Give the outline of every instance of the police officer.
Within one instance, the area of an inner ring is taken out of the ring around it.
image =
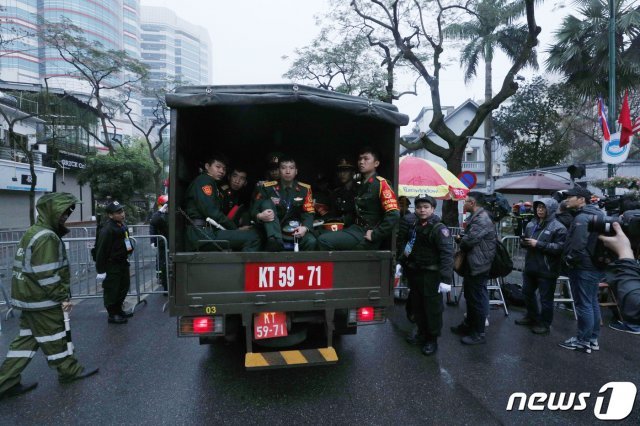
[[[222,245],[214,243],[208,243],[202,240],[221,240],[228,241],[231,248],[244,251],[256,251],[259,247],[259,235],[253,230],[238,230],[236,224],[226,216],[223,209],[224,197],[219,185],[226,173],[227,158],[219,154],[214,154],[207,159],[205,165],[205,172],[194,179],[187,189],[186,194],[185,210],[190,219],[186,232],[187,242],[187,250],[199,250],[204,251],[219,250]]]
[[[27,230],[20,242],[14,261],[12,280],[12,305],[21,311],[20,324],[20,333],[11,343],[5,360],[0,368],[0,399],[25,393],[37,387],[37,382],[25,384],[21,383],[21,373],[28,365],[38,348],[42,349],[51,368],[57,369],[60,383],[67,383],[90,376],[98,372],[98,368],[84,368],[76,359],[65,331],[64,312],[69,312],[72,307],[70,300],[70,269],[65,247],[61,237],[68,232],[65,223],[79,202],[76,197],[68,193],[53,193],[42,196],[37,203],[38,217],[36,223]]]
[[[314,215],[313,197],[310,185],[295,180],[298,172],[294,158],[282,157],[280,161],[279,170],[280,180],[265,182],[263,186],[259,188],[252,205],[252,217],[264,231],[267,240],[266,245],[266,251],[278,251],[283,249],[283,231],[290,233],[290,237],[299,242],[299,248],[304,251],[315,250],[316,240],[312,232]]]
[[[117,324],[124,324],[128,322],[127,318],[133,317],[133,312],[124,312],[123,304],[130,287],[130,277],[128,257],[134,250],[133,243],[129,236],[128,228],[125,222],[125,216],[124,205],[116,200],[107,205],[106,210],[109,218],[102,227],[97,240],[96,253],[96,270],[98,274],[97,279],[102,280],[103,294],[103,302],[108,314],[108,323]]]
[[[318,246],[320,250],[358,250],[377,249],[385,239],[389,237],[399,219],[399,211],[396,197],[387,180],[377,175],[376,170],[380,163],[378,153],[371,148],[366,147],[360,150],[358,166],[362,179],[357,189],[355,201],[356,213],[353,225],[342,231],[322,234],[318,239]]]
[[[415,200],[415,216],[402,219],[397,241],[397,257],[409,282],[412,313],[417,326],[417,333],[407,338],[410,343],[423,345],[422,352],[426,355],[433,355],[437,350],[437,339],[441,334],[444,305],[441,292],[446,292],[450,290],[453,270],[453,246],[450,231],[441,221],[440,217],[434,214],[437,203],[435,199],[426,195],[418,195]]]
[[[330,199],[330,210],[329,217],[339,220],[347,227],[351,226],[354,222],[355,218],[355,209],[356,187],[354,180],[355,167],[351,161],[344,157],[339,159],[336,168],[336,176],[339,183],[338,187],[332,191]]]

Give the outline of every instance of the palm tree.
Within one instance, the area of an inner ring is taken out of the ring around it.
[[[572,15],[565,18],[560,28],[555,34],[556,43],[548,50],[549,56],[546,63],[547,70],[561,72],[566,78],[566,82],[586,99],[601,95],[607,98],[609,80],[608,57],[609,53],[608,38],[609,12],[608,0],[576,0],[580,17]],[[640,80],[640,9],[634,5],[636,1],[614,0],[616,8],[616,89],[619,95],[625,90],[637,87]]]
[[[476,76],[480,59],[484,60],[485,70],[485,101],[492,98],[492,66],[495,50],[500,49],[512,60],[516,59],[527,37],[527,24],[518,25],[514,22],[525,13],[525,2],[519,1],[497,0],[481,0],[473,10],[467,10],[475,16],[475,20],[453,24],[445,28],[445,35],[456,40],[470,41],[461,51],[460,62],[464,70],[464,78],[466,83]],[[491,150],[491,138],[493,133],[491,115],[488,115],[484,122],[485,148],[485,175],[487,179],[491,176]],[[537,69],[537,58],[534,51],[526,64]]]

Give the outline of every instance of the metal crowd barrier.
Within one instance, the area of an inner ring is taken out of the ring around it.
[[[128,296],[137,298],[134,310],[140,303],[146,303],[142,296],[148,294],[168,294],[161,286],[161,271],[160,262],[164,262],[165,270],[169,274],[168,242],[162,235],[148,235],[148,227],[136,227],[133,231],[137,234],[131,237],[135,249],[130,258],[131,287]],[[91,252],[95,241],[94,237],[63,238],[69,260],[71,272],[71,299],[102,298],[102,286],[96,279],[95,263],[91,257]],[[6,318],[13,314],[10,302],[10,294],[12,270],[16,250],[19,245],[19,240],[0,242],[0,307],[7,306]],[[89,228],[77,228],[76,235],[91,233]],[[155,247],[151,245],[152,241],[165,242]],[[167,303],[161,309],[165,310]],[[164,250],[159,249],[164,246]]]

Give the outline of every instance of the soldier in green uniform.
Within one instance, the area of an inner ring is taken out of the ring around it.
[[[42,196],[37,203],[38,217],[36,223],[27,230],[20,242],[14,261],[12,280],[12,306],[22,311],[19,324],[20,332],[10,345],[7,357],[0,368],[0,399],[25,393],[35,388],[37,383],[21,384],[21,373],[27,366],[39,347],[43,351],[51,368],[57,369],[59,382],[66,383],[90,376],[98,372],[98,368],[86,368],[79,364],[73,353],[73,347],[65,328],[64,313],[71,311],[70,294],[70,270],[65,245],[60,238],[68,232],[65,223],[79,201],[71,193],[53,193]]]
[[[235,250],[250,251],[258,251],[260,242],[258,234],[252,230],[238,230],[236,224],[225,215],[223,208],[224,197],[218,183],[224,178],[226,171],[227,159],[218,153],[209,157],[205,164],[205,173],[199,175],[189,186],[186,192],[185,210],[190,219],[186,232],[186,249],[192,251],[205,251],[220,250],[221,244],[209,243],[205,240],[228,241],[231,248]]]
[[[355,166],[346,158],[341,158],[338,160],[336,176],[340,185],[332,191],[330,198],[330,211],[328,217],[343,223],[346,228],[354,224],[355,216],[356,185],[354,179]]]
[[[306,251],[315,250],[316,240],[312,232],[313,227],[314,211],[312,191],[310,185],[300,182],[295,179],[297,175],[297,169],[295,161],[291,158],[280,158],[279,168],[280,180],[266,182],[259,188],[252,205],[252,216],[261,229],[263,229],[267,240],[266,251],[278,251],[283,249],[283,229],[291,234],[290,237],[299,242],[300,249]]]
[[[383,241],[390,236],[399,219],[399,211],[396,197],[387,180],[377,175],[376,170],[380,163],[378,155],[372,148],[366,147],[360,151],[358,162],[358,168],[361,174],[361,180],[356,191],[355,205],[356,211],[353,225],[341,231],[322,234],[318,239],[318,249],[323,250],[365,250],[378,249]]]
[[[246,170],[239,166],[234,166],[230,175],[227,183],[221,185],[221,190],[224,198],[223,211],[227,217],[233,221],[239,229],[249,229],[245,227],[251,226],[250,220],[251,220],[249,211],[250,197],[246,190],[248,178],[248,174]]]

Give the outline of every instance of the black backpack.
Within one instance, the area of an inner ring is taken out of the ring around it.
[[[100,215],[97,215],[97,222],[96,233],[94,242],[94,246],[90,251],[91,257],[94,262],[96,262],[96,258],[97,246],[99,235],[103,226],[102,220]]]
[[[496,239],[496,253],[491,266],[489,273],[489,278],[499,278],[504,277],[511,273],[513,269],[513,262],[510,255],[508,251],[504,245],[500,240]]]

